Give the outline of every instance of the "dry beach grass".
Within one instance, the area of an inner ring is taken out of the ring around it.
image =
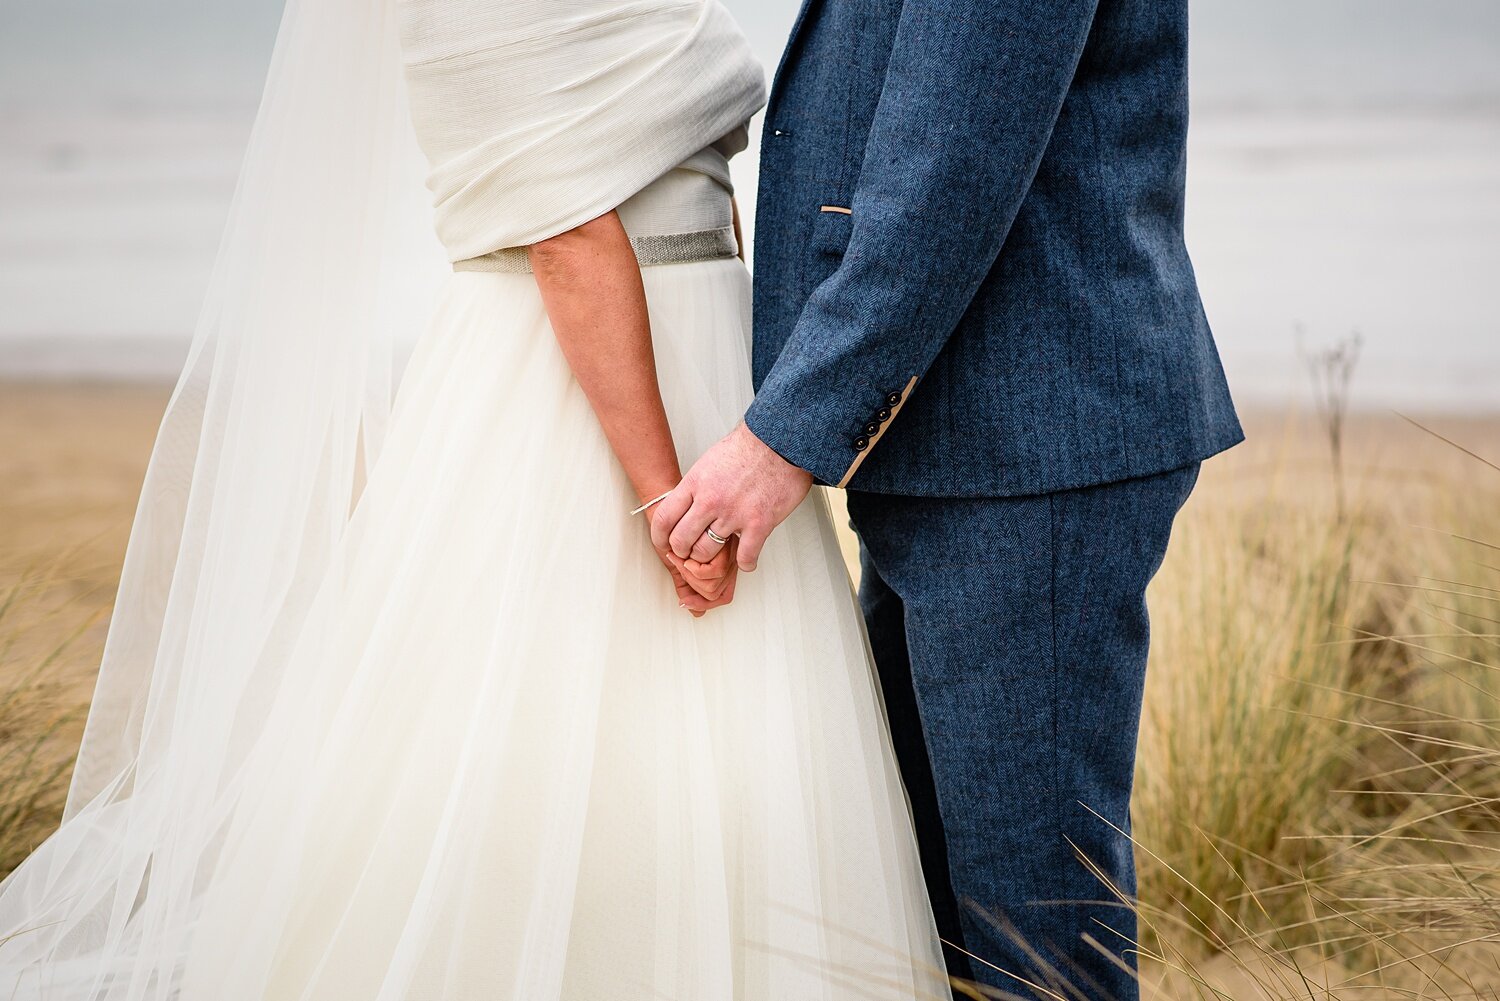
[[[1140,768],[1136,833],[1141,850],[1147,949],[1173,970],[1174,996],[1215,996],[1191,968],[1198,956],[1220,954],[1207,979],[1238,965],[1235,998],[1500,997],[1500,855],[1500,575],[1500,469],[1394,417],[1359,421],[1349,429],[1341,488],[1322,445],[1297,422],[1266,428],[1248,445],[1210,470],[1181,525],[1152,597],[1156,631]],[[1433,421],[1428,426],[1484,456],[1500,457],[1500,437],[1487,421]]]
[[[164,389],[121,386],[39,386],[0,383],[0,871],[7,871],[55,826],[90,696],[140,480],[166,397]]]
[[[1500,998],[1500,470],[1393,415],[1351,418],[1342,440],[1342,472],[1332,466],[1325,424],[1316,417],[1275,416],[1250,421],[1251,442],[1208,465],[1152,594],[1155,633],[1134,830],[1142,863],[1144,977],[1157,998]],[[89,694],[139,481],[166,391],[156,388],[0,384],[0,869],[9,868],[55,824]],[[1500,419],[1430,419],[1423,424],[1492,461],[1500,460]]]

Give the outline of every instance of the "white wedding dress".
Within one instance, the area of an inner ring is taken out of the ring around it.
[[[359,498],[337,523],[325,556],[275,591],[268,615],[241,600],[210,630],[217,586],[243,589],[258,550],[273,571],[294,549],[262,540],[239,560],[214,562],[211,530],[190,589],[180,576],[188,540],[176,544],[178,577],[151,638],[154,677],[143,685],[144,737],[102,703],[115,692],[105,680],[64,827],[0,887],[0,997],[58,1001],[177,998],[199,1001],[627,1001],[786,1001],[944,997],[946,981],[866,642],[824,503],[810,499],[777,532],[731,606],[697,621],[681,610],[599,424],[560,353],[531,274],[460,270],[449,275],[403,375],[378,454],[353,473]],[[749,401],[749,275],[733,258],[643,267],[662,393],[684,464],[734,425]],[[726,155],[742,145],[730,127],[651,182],[617,205],[633,238],[722,231],[731,224]],[[417,135],[438,173],[453,162],[453,104],[422,79],[423,67],[452,68],[453,53],[425,51],[459,3],[408,4],[401,23]],[[494,251],[478,234],[496,229],[472,171],[439,198],[439,231],[455,260]],[[695,38],[727,31],[715,4],[603,4],[630,15],[604,25],[614,47],[647,7],[691,16]],[[109,656],[123,662],[142,644],[123,604]],[[129,594],[173,573],[133,553]],[[257,515],[248,509],[222,545],[255,538]],[[130,744],[117,775],[100,747]],[[577,210],[561,193],[548,226]],[[226,452],[213,475],[233,479],[234,456]],[[721,111],[743,122],[744,102]],[[710,114],[695,128],[721,131]]]

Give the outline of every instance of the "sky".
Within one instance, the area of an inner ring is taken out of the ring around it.
[[[1357,330],[1366,343],[1355,398],[1368,406],[1500,410],[1500,331],[1489,296],[1500,261],[1500,1],[1473,0],[1191,0],[1193,126],[1189,157],[1188,240],[1232,383],[1241,397],[1277,399],[1303,391],[1297,351],[1327,345]],[[205,282],[279,16],[277,0],[0,0],[0,374],[164,375],[179,359]],[[796,9],[794,0],[727,0],[768,69],[774,68]],[[754,151],[735,165],[741,191],[753,191]]]
[[[1500,90],[1500,3],[1484,0],[1192,0],[1194,97],[1211,104],[1265,102],[1336,105],[1466,99],[1496,100]],[[176,100],[188,105],[257,95],[281,10],[277,0],[5,0],[0,10],[0,106],[56,99],[162,101],[174,87]],[[773,68],[796,11],[796,0],[725,0],[769,68]]]

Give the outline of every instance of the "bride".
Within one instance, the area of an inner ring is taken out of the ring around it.
[[[682,467],[734,424],[749,401],[749,277],[739,258],[727,158],[745,146],[744,124],[763,103],[763,75],[719,0],[290,0],[207,304],[149,467],[98,686],[61,828],[0,886],[0,996],[27,999],[295,999],[469,1001],[935,998],[948,989],[863,634],[825,509],[806,502],[768,544],[754,578],[736,582],[732,565],[683,562],[653,550],[639,507],[674,486]],[[420,331],[391,406],[386,389],[400,330]],[[412,166],[424,154],[440,249]]]

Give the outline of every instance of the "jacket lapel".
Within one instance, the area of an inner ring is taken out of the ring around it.
[[[768,101],[768,116],[774,114],[785,79],[794,63],[802,42],[804,33],[815,18],[817,9],[821,7],[825,0],[802,0],[802,2],[788,41],[775,74]]]

